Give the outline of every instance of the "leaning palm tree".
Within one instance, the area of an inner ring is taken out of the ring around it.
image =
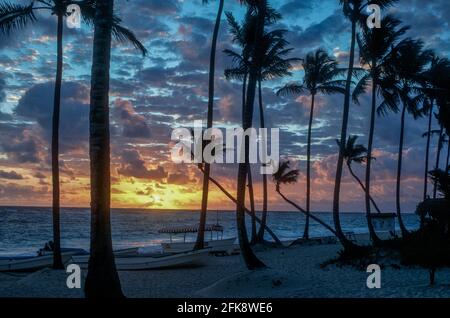
[[[213,33],[211,49],[210,55],[209,84],[207,118],[207,128],[210,129],[213,125],[213,113],[214,101],[215,85],[214,87],[215,72],[216,52],[217,42],[222,14],[224,5],[224,0],[220,0],[215,24]],[[206,221],[207,205],[208,203],[210,164],[205,162],[205,172],[203,180],[201,212],[198,233],[194,249],[202,249],[204,246],[204,241]],[[208,3],[208,0],[203,0],[204,4]]]
[[[426,102],[428,107],[426,109],[428,112],[428,130],[425,136],[427,137],[425,161],[423,201],[427,198],[428,179],[429,161],[430,143],[432,135],[432,120],[434,107],[440,96],[448,95],[448,91],[446,88],[450,82],[450,59],[437,57],[433,54],[430,66],[424,73],[425,81],[423,84],[423,88],[426,94],[427,99]],[[435,196],[435,187],[433,193]]]
[[[370,159],[372,157],[374,133],[375,129],[375,119],[377,104],[377,97],[381,95],[384,103],[392,103],[391,83],[385,73],[391,50],[400,40],[400,38],[408,29],[408,27],[400,27],[401,21],[389,15],[383,18],[381,22],[381,28],[376,28],[362,27],[361,34],[357,36],[357,40],[360,54],[360,63],[367,71],[361,78],[354,89],[353,96],[353,101],[359,105],[358,95],[366,91],[370,81],[372,82],[371,93],[371,111],[368,140],[367,155]],[[380,241],[373,227],[371,217],[371,201],[373,202],[370,194],[371,172],[371,159],[366,162],[365,185],[365,193],[366,215],[371,240],[376,243]],[[380,212],[378,207],[376,211]]]
[[[423,51],[423,43],[418,40],[413,40],[408,38],[401,41],[392,51],[389,58],[389,72],[395,80],[393,87],[393,99],[397,102],[389,103],[383,103],[377,111],[381,114],[385,114],[390,110],[396,113],[400,111],[398,104],[402,103],[401,112],[400,135],[397,168],[396,193],[396,210],[400,228],[403,236],[408,235],[408,231],[403,222],[401,212],[401,203],[400,199],[401,193],[401,182],[405,124],[406,114],[411,113],[415,120],[424,114],[424,110],[420,106],[424,104],[426,97],[422,89],[417,85],[423,81],[423,72],[431,57],[431,51]]]
[[[285,160],[279,163],[278,171],[274,173],[272,177],[276,187],[276,191],[284,200],[302,213],[309,217],[323,226],[337,237],[338,237],[338,233],[330,226],[317,217],[308,212],[304,209],[294,202],[288,199],[281,191],[281,185],[291,184],[296,183],[298,178],[299,172],[297,169],[291,169],[289,161]]]
[[[346,238],[342,230],[340,222],[339,210],[341,183],[344,159],[344,150],[342,147],[345,143],[347,139],[347,132],[350,107],[351,89],[354,66],[356,38],[358,24],[365,24],[367,19],[364,12],[369,4],[376,4],[382,9],[386,8],[392,5],[397,0],[339,0],[339,2],[342,6],[344,15],[348,18],[351,24],[350,57],[346,83],[341,132],[340,137],[340,146],[335,178],[335,184],[333,198],[333,217],[336,230],[339,235],[339,238],[345,249],[350,249],[355,245]]]
[[[123,298],[120,282],[116,268],[112,246],[110,216],[110,201],[111,193],[110,188],[111,184],[110,175],[110,143],[109,120],[109,93],[110,69],[112,25],[114,0],[96,0],[93,56],[91,77],[90,126],[90,147],[91,199],[91,233],[90,256],[85,286],[85,295],[89,298]]]
[[[344,148],[344,157],[349,171],[352,176],[358,183],[365,194],[367,194],[367,189],[361,180],[356,174],[353,170],[352,165],[353,162],[360,164],[365,163],[367,164],[369,160],[374,160],[375,158],[368,156],[368,152],[367,148],[360,144],[356,144],[358,136],[354,135],[350,135]],[[382,213],[381,212],[372,196],[369,195],[369,200],[374,206],[378,213]],[[339,146],[339,140],[336,140],[337,144]]]
[[[305,75],[302,83],[289,83],[277,91],[277,95],[285,95],[292,94],[296,95],[301,94],[307,91],[311,98],[311,102],[308,129],[307,144],[307,156],[306,205],[306,211],[310,213],[311,185],[311,152],[312,128],[314,115],[315,99],[317,94],[326,94],[345,93],[345,86],[346,82],[340,79],[345,70],[338,68],[338,62],[333,58],[328,55],[326,51],[320,49],[316,51],[308,53],[303,63],[303,67]],[[309,216],[307,214],[303,236],[305,238],[309,238]]]
[[[287,56],[292,50],[292,48],[287,48],[288,42],[283,38],[287,30],[277,29],[264,33],[260,43],[260,48],[257,55],[254,59],[259,66],[258,79],[258,97],[260,120],[260,128],[265,128],[264,108],[263,103],[262,82],[269,80],[286,76],[291,74],[292,63],[300,61],[298,58],[288,58]],[[233,42],[237,43],[241,48],[242,54],[229,49],[223,51],[233,59],[234,67],[225,70],[225,75],[227,79],[233,79],[242,80],[243,84],[243,90],[242,97],[243,109],[246,102],[246,84],[249,73],[249,52],[252,46],[254,31],[255,33],[256,20],[250,16],[245,21],[241,26],[230,12],[227,16],[233,38]],[[263,174],[263,191],[262,222],[266,225],[267,217],[267,202],[268,198],[267,183],[267,175]],[[277,11],[269,10],[270,18],[266,20],[266,26],[268,26],[281,17]],[[261,226],[258,232],[257,242],[262,242],[264,239],[264,226]],[[266,146],[264,142],[262,146]]]
[[[8,1],[4,1],[0,2],[0,32],[9,35],[14,31],[21,30],[30,24],[38,20],[37,12],[46,12],[57,17],[57,61],[53,107],[52,124],[51,158],[52,170],[52,203],[53,225],[53,268],[58,269],[64,268],[61,257],[60,238],[60,192],[59,159],[59,137],[61,93],[63,69],[63,32],[64,18],[71,15],[73,13],[68,11],[68,5],[77,4],[81,10],[81,16],[87,23],[92,25],[94,17],[96,0],[82,0],[78,1],[62,0],[37,0],[25,5],[12,3]],[[115,16],[113,18],[113,34],[120,41],[129,41],[145,55],[146,51],[145,47],[139,42],[133,33],[121,25],[121,20]]]

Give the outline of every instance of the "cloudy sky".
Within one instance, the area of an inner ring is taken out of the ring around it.
[[[148,57],[143,58],[131,47],[115,42],[112,59],[111,94],[113,206],[139,208],[178,208],[199,209],[202,179],[195,165],[175,165],[170,160],[170,136],[173,128],[192,126],[193,120],[204,119],[206,115],[209,48],[218,1],[212,1],[205,7],[200,0],[185,1],[181,0],[116,0],[116,9],[124,24],[135,32],[149,50]],[[0,205],[35,205],[46,206],[51,203],[51,179],[49,149],[56,52],[55,37],[56,29],[55,16],[38,15],[38,22],[8,37],[0,34]],[[89,83],[92,48],[92,30],[86,26],[81,29],[66,29],[64,35],[64,77],[61,122],[61,162],[62,206],[89,206],[88,116],[89,106]],[[287,37],[294,49],[292,56],[303,57],[307,52],[322,47],[332,54],[345,66],[348,57],[349,23],[342,16],[337,0],[271,0],[270,4],[284,15],[278,26],[289,30]],[[281,154],[292,159],[302,172],[298,184],[284,188],[285,192],[300,204],[304,203],[306,136],[309,96],[278,98],[273,91],[283,83],[302,79],[302,71],[297,67],[292,78],[264,83],[263,93],[268,127],[281,128]],[[313,129],[313,159],[312,208],[318,211],[327,211],[331,208],[337,146],[334,142],[339,133],[343,96],[318,96],[316,117]],[[390,11],[412,27],[409,36],[421,39],[442,56],[450,55],[450,9],[447,0],[420,1],[402,0]],[[395,178],[399,131],[399,115],[391,114],[386,117],[377,118],[373,194],[383,211],[393,211],[395,207]],[[412,211],[421,197],[422,187],[426,121],[409,118],[406,127],[405,158],[402,197],[404,210]],[[221,51],[232,46],[225,18],[222,22],[217,56],[216,97],[214,109],[215,124],[222,127],[235,127],[239,123],[241,90],[239,83],[225,80],[222,73],[231,62]],[[352,105],[349,132],[361,136],[359,141],[365,144],[368,127],[369,98],[365,95],[360,106]],[[342,200],[343,211],[362,211],[364,206],[363,193],[346,172],[343,185]],[[237,165],[213,165],[212,174],[235,194]],[[232,209],[233,205],[212,185],[210,208]],[[290,209],[277,196],[270,183],[270,210]],[[245,11],[236,0],[227,0],[224,8],[241,18]],[[254,166],[257,201],[261,204],[261,178]],[[363,177],[363,167],[355,167],[356,172]]]

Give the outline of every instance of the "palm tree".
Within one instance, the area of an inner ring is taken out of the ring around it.
[[[254,195],[253,182],[252,177],[251,166],[249,166],[248,171],[248,181],[249,197],[250,201],[251,221],[251,236],[250,243],[254,245],[255,244],[257,243],[257,239],[256,218],[255,204]]]
[[[37,21],[36,13],[42,11],[47,12],[57,17],[57,62],[53,105],[52,124],[51,158],[52,166],[52,204],[53,226],[53,268],[58,269],[64,269],[61,256],[60,237],[60,199],[59,154],[59,141],[60,109],[63,68],[63,32],[64,18],[72,14],[66,11],[69,5],[74,4],[79,5],[83,19],[89,24],[92,24],[95,10],[95,0],[89,0],[71,1],[67,0],[35,0],[26,5],[18,4],[14,4],[8,1],[4,1],[0,2],[0,32],[9,35],[12,31],[21,30],[31,23]],[[129,41],[145,55],[147,51],[131,31],[120,25],[121,21],[116,15],[113,19],[113,32],[116,38],[120,41]]]
[[[114,0],[97,0],[96,5],[94,36],[93,57],[91,80],[90,138],[91,182],[91,232],[90,255],[88,270],[85,286],[85,295],[89,298],[119,298],[123,297],[121,286],[116,267],[112,247],[110,216],[110,148],[109,117],[109,91],[111,43]]]
[[[255,59],[259,65],[258,80],[258,96],[260,120],[260,128],[265,128],[265,123],[262,90],[262,82],[268,80],[276,78],[280,78],[291,74],[292,63],[299,61],[301,59],[285,57],[292,51],[292,48],[287,48],[288,43],[284,38],[285,30],[277,29],[269,32],[264,32],[262,39],[260,41],[260,48]],[[249,55],[252,45],[256,24],[256,19],[248,15],[242,26],[239,24],[231,13],[227,13],[227,17],[233,37],[233,41],[241,47],[242,53],[238,53],[228,49],[223,51],[234,60],[235,67],[225,70],[225,75],[227,79],[237,79],[243,81],[243,90],[242,97],[243,109],[245,108],[246,100],[246,85],[250,67]],[[267,187],[267,175],[263,174],[263,197],[262,220],[263,225],[266,225],[267,215],[267,200],[268,196]],[[266,27],[282,17],[278,13],[269,7],[269,12],[270,18],[266,19]],[[265,226],[261,226],[258,233],[257,242],[263,242]]]
[[[254,220],[262,226],[264,226],[267,232],[273,239],[275,243],[279,246],[283,246],[282,242],[279,239],[273,231],[267,225],[263,225],[261,220],[256,216],[254,216]],[[225,189],[225,187],[220,184],[217,180],[210,176],[210,181],[220,189],[227,197],[229,199],[235,204],[237,204],[237,200]],[[246,213],[252,217],[253,217],[253,215],[252,211],[245,207],[245,213]],[[200,164],[199,168],[202,173],[204,173],[203,168]]]
[[[311,151],[312,129],[313,120],[314,116],[315,98],[317,94],[326,94],[345,93],[345,81],[338,79],[342,74],[344,70],[338,68],[338,62],[327,54],[324,50],[320,49],[316,51],[308,53],[303,63],[303,67],[305,74],[303,82],[299,84],[295,83],[291,83],[286,85],[277,91],[277,95],[301,94],[307,91],[311,96],[311,102],[308,129],[307,144],[307,173],[306,196],[306,211],[310,213],[311,165]],[[309,215],[307,215],[305,225],[303,237],[309,239]]]
[[[360,164],[365,163],[367,164],[369,160],[374,160],[375,158],[368,156],[368,150],[364,146],[360,144],[356,144],[358,136],[354,135],[350,135],[345,146],[344,155],[345,161],[351,175],[358,183],[365,194],[367,194],[367,190],[361,180],[356,174],[353,170],[351,164],[354,162]],[[374,206],[378,213],[382,213],[378,207],[373,198],[369,194],[369,200]],[[339,140],[336,140],[337,144],[339,146]],[[372,229],[374,231],[373,226]]]
[[[335,227],[341,242],[345,249],[350,249],[354,247],[354,244],[347,239],[342,231],[340,220],[339,211],[341,183],[344,159],[344,151],[343,146],[347,139],[347,131],[350,107],[351,89],[354,67],[355,51],[357,28],[358,23],[362,24],[366,23],[366,17],[364,12],[369,4],[376,4],[382,9],[386,8],[392,5],[397,0],[339,0],[339,2],[342,6],[344,15],[348,18],[351,23],[350,57],[345,90],[342,125],[340,137],[340,147],[335,178],[335,185],[333,197],[333,216]]]
[[[436,170],[440,169],[440,165],[441,153],[444,146],[445,141],[445,135],[446,135],[443,122],[442,121],[442,114],[438,113],[436,116],[440,126],[440,128],[438,132],[439,138],[438,136],[438,141],[436,155],[435,170]],[[433,190],[433,198],[436,198],[437,194],[437,185],[438,184],[434,183]]]
[[[261,48],[261,44],[260,40],[263,38],[268,9],[267,0],[261,0],[259,1],[253,0],[247,2],[248,12],[246,17],[255,19],[254,39],[251,43],[249,51],[250,62],[245,106],[243,110],[243,118],[242,122],[244,131],[252,126],[253,118],[253,111],[259,72],[259,66],[257,58],[258,52]],[[240,247],[244,260],[248,269],[264,268],[265,264],[256,257],[251,248],[248,240],[245,223],[245,201],[246,181],[248,172],[249,158],[249,140],[245,136],[244,144],[245,158],[245,162],[239,164],[238,172],[237,191],[237,207],[236,212],[237,224],[237,228]]]
[[[439,96],[444,95],[446,91],[445,87],[450,83],[449,79],[450,69],[450,61],[446,58],[439,58],[433,54],[430,66],[424,73],[425,81],[423,88],[426,94],[427,98],[426,102],[428,107],[426,109],[428,112],[428,130],[426,134],[427,139],[426,148],[424,180],[424,184],[423,201],[427,198],[429,160],[430,144],[432,133],[432,119],[434,106]],[[434,187],[434,197],[436,192]]]
[[[357,40],[360,53],[360,64],[368,70],[356,85],[353,94],[353,101],[359,105],[358,97],[361,93],[365,92],[370,80],[372,81],[371,94],[372,101],[371,106],[370,125],[368,138],[367,157],[372,158],[374,132],[375,128],[375,116],[377,105],[377,98],[379,94],[384,99],[384,103],[392,103],[391,85],[391,81],[384,75],[389,59],[391,48],[397,44],[400,38],[408,29],[408,27],[400,27],[401,22],[389,15],[383,18],[381,22],[381,28],[373,28],[363,27],[361,34],[357,36]],[[366,216],[371,240],[376,243],[380,241],[373,227],[371,217],[371,201],[373,202],[370,194],[371,172],[371,160],[367,160],[366,167],[364,192],[365,190]],[[380,212],[378,208],[375,209]]]
[[[419,107],[425,100],[425,96],[422,89],[416,85],[423,81],[423,72],[430,59],[431,54],[430,51],[423,51],[423,43],[418,40],[413,40],[408,38],[401,41],[392,51],[389,58],[389,72],[395,79],[393,98],[396,102],[390,103],[384,103],[378,108],[379,113],[384,114],[389,110],[399,112],[398,102],[402,102],[401,115],[400,136],[397,167],[396,198],[396,210],[400,228],[403,236],[409,235],[402,219],[400,198],[401,192],[401,178],[404,140],[405,118],[407,112],[413,115],[414,119],[423,115],[424,110]]]
[[[208,104],[207,117],[207,129],[212,128],[213,124],[214,91],[215,68],[216,52],[217,42],[220,26],[224,4],[224,0],[219,0],[219,6],[213,33],[210,57],[209,82]],[[199,226],[196,243],[193,249],[202,249],[204,246],[204,240],[206,221],[207,206],[208,202],[210,166],[210,163],[205,163],[205,174],[203,180],[202,200]],[[208,0],[203,0],[203,5],[209,2]]]
[[[296,183],[299,175],[299,171],[295,169],[291,169],[289,161],[285,160],[280,162],[279,167],[276,173],[274,173],[272,177],[274,182],[276,186],[276,192],[288,203],[307,216],[308,216],[323,226],[337,237],[338,233],[330,226],[317,217],[308,212],[294,202],[288,199],[281,191],[281,185]]]

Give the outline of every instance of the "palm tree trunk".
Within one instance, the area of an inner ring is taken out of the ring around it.
[[[217,15],[213,34],[210,58],[209,87],[208,107],[207,118],[207,128],[212,128],[213,124],[214,91],[215,85],[214,86],[215,74],[215,65],[217,41],[224,4],[224,0],[220,0],[219,7]],[[210,164],[205,162],[205,174],[203,180],[203,186],[201,210],[199,226],[196,242],[193,250],[202,249],[204,246],[204,239],[206,222],[207,206],[208,202],[209,186]]]
[[[301,212],[306,215],[309,215],[313,220],[317,222],[323,226],[328,230],[334,234],[337,237],[337,239],[339,234],[330,226],[324,222],[320,219],[313,215],[309,213],[294,202],[290,200],[282,194],[280,190],[278,189],[277,188],[277,193],[287,202],[293,206]]]
[[[450,153],[450,135],[449,138],[447,145],[447,153],[446,162],[446,166],[445,170],[448,172],[449,171],[449,167]]]
[[[245,185],[248,172],[249,156],[249,138],[246,136],[244,140],[245,162],[243,163],[239,163],[237,183],[237,207],[236,211],[237,227],[238,236],[241,252],[247,267],[250,270],[265,267],[265,264],[256,257],[251,248],[248,239],[245,223],[245,195],[246,187]],[[252,65],[250,66],[245,108],[243,114],[243,129],[246,130],[252,126],[254,104],[256,92],[256,87],[258,79],[258,71],[259,67],[256,63],[256,59],[252,59]],[[257,4],[258,8],[258,19],[255,31],[255,46],[253,55],[255,55],[259,48],[258,39],[261,39],[263,34],[266,15],[266,2],[263,1]]]
[[[366,189],[360,178],[355,174],[350,164],[347,164],[349,171],[353,178],[357,181],[364,193],[367,193]],[[378,213],[382,213],[381,212],[373,198],[370,195],[369,198],[370,201],[374,206]],[[370,222],[369,227],[369,232],[371,226],[373,230],[373,226]]]
[[[397,177],[396,184],[396,207],[397,215],[401,232],[403,237],[407,236],[408,232],[403,222],[401,214],[400,191],[401,193],[401,180],[402,162],[403,154],[404,132],[405,121],[406,109],[406,105],[407,104],[403,103],[403,108],[401,118],[401,124],[400,137],[398,157]]]
[[[98,0],[96,4],[96,9],[94,23],[95,24],[91,81],[90,136],[90,153],[91,193],[91,232],[90,255],[88,270],[85,286],[85,294],[87,298],[123,298],[120,282],[116,268],[112,247],[110,216],[110,144],[109,121],[109,81],[111,45],[111,36],[114,0]]]
[[[440,165],[441,149],[442,149],[443,139],[443,133],[444,129],[443,125],[441,125],[439,135],[437,150],[436,161],[435,166],[435,170],[438,170]],[[437,196],[437,182],[435,182],[433,188],[433,198],[434,200]]]
[[[379,214],[380,211],[374,202],[370,194],[371,170],[373,143],[375,125],[376,105],[376,94],[377,84],[375,78],[373,78],[372,93],[372,102],[370,122],[369,136],[367,152],[368,157],[367,161],[365,179],[365,190],[363,186],[363,189],[365,193],[366,215],[368,226],[369,232],[372,242],[376,243],[380,241],[376,233],[372,223],[371,212],[371,202],[373,202]],[[358,178],[356,179],[360,182]]]
[[[311,96],[311,102],[309,122],[308,126],[307,147],[307,172],[306,195],[306,210],[308,214],[306,216],[304,231],[303,238],[308,239],[309,237],[309,215],[310,211],[311,189],[311,153],[312,131],[312,127],[314,114],[315,100],[315,96],[314,92]]]
[[[263,181],[263,201],[261,221],[262,221],[262,225],[259,230],[257,240],[261,243],[264,239],[264,233],[265,227],[267,220],[268,196],[268,185],[267,176],[268,175],[264,174],[262,175]],[[260,122],[260,126],[261,128],[265,128],[265,122],[263,102],[262,95],[262,87],[261,78],[258,82],[259,96],[259,104]],[[263,158],[263,162],[265,162],[266,158]]]
[[[53,113],[52,124],[52,147],[51,151],[52,165],[52,189],[53,201],[52,205],[53,221],[53,241],[54,245],[53,250],[53,269],[64,269],[61,253],[60,234],[60,206],[59,161],[59,137],[60,115],[61,91],[62,83],[63,61],[63,14],[58,13],[57,17],[58,21],[57,28],[57,67],[55,84]]]
[[[428,188],[427,190],[428,184],[428,175],[429,169],[428,171],[429,163],[430,142],[431,140],[431,128],[433,112],[434,101],[432,99],[431,102],[430,111],[428,121],[427,142],[426,145],[425,168],[424,177],[424,183],[423,200],[427,200],[427,196]]]
[[[255,220],[260,226],[264,226],[265,227],[265,231],[272,237],[276,244],[282,246],[282,243],[272,230],[267,225],[262,225],[262,221],[256,216],[255,215]],[[216,180],[214,178],[210,177],[210,181],[220,189],[233,203],[237,204],[237,200]],[[245,213],[246,213],[251,216],[251,211],[245,207]],[[203,173],[205,172],[201,169],[199,170]]]
[[[254,245],[257,241],[257,236],[256,223],[255,216],[256,218],[255,206],[254,193],[253,188],[253,184],[251,168],[249,165],[248,172],[248,180],[249,194],[250,200],[251,220],[251,224],[252,228],[251,231],[251,238],[250,243]]]
[[[333,199],[333,219],[337,235],[344,249],[350,249],[354,247],[354,244],[346,238],[341,228],[339,211],[341,183],[344,159],[344,149],[346,141],[350,106],[350,99],[353,68],[355,52],[356,34],[356,22],[352,20],[352,29],[351,38],[350,55],[346,86],[346,90],[344,104],[342,126],[340,140],[339,154],[335,179],[335,183]]]

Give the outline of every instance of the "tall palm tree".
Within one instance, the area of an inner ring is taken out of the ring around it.
[[[395,90],[393,97],[397,102],[393,103],[384,103],[378,108],[379,113],[384,114],[389,110],[396,112],[400,110],[398,106],[399,102],[402,104],[401,113],[400,137],[399,146],[397,168],[396,193],[396,211],[402,236],[408,235],[408,231],[403,222],[401,214],[401,203],[400,199],[401,193],[401,183],[402,165],[404,141],[405,119],[407,113],[413,114],[414,119],[422,116],[425,112],[419,105],[423,105],[426,98],[422,89],[418,86],[423,80],[423,72],[431,57],[431,51],[423,51],[423,43],[418,40],[413,40],[408,38],[401,41],[392,51],[389,58],[389,72],[395,78],[396,84],[392,86]]]
[[[375,129],[375,119],[377,104],[377,97],[380,96],[384,99],[384,103],[392,103],[391,82],[384,74],[387,67],[388,59],[392,48],[399,42],[400,38],[409,28],[407,27],[400,27],[401,22],[393,17],[389,15],[383,18],[381,22],[381,28],[370,28],[366,26],[362,28],[361,34],[357,36],[357,40],[360,54],[360,64],[368,70],[356,85],[353,94],[353,99],[355,103],[359,104],[358,97],[368,86],[370,79],[372,83],[371,92],[371,111],[368,140],[367,155],[370,159],[372,157],[374,133]],[[367,160],[366,164],[365,183],[365,193],[366,215],[371,240],[375,243],[380,241],[374,230],[371,218],[371,201],[373,202],[370,194],[371,172],[371,160]],[[376,211],[380,212],[378,207]]]
[[[89,298],[119,298],[123,297],[121,286],[116,267],[112,246],[110,216],[110,143],[109,120],[109,91],[112,25],[114,0],[97,0],[94,21],[94,37],[92,70],[91,74],[90,129],[90,147],[91,199],[91,233],[90,256],[85,286],[85,295]]]
[[[450,61],[446,58],[440,58],[433,54],[430,66],[424,73],[425,81],[423,87],[427,97],[426,101],[428,106],[426,109],[428,112],[428,130],[426,134],[427,139],[426,148],[424,179],[423,201],[427,198],[428,177],[430,144],[432,133],[432,120],[434,107],[437,101],[439,96],[445,95],[446,91],[446,86],[448,86],[450,82]],[[433,191],[434,195],[437,192]]]
[[[284,38],[285,30],[277,29],[264,33],[260,43],[260,48],[255,59],[259,65],[258,80],[258,97],[260,120],[260,128],[265,128],[264,108],[263,103],[262,86],[262,82],[276,78],[280,78],[291,74],[292,63],[299,61],[301,59],[285,57],[292,51],[292,48],[287,48],[288,43]],[[233,59],[234,67],[225,70],[225,75],[227,79],[237,79],[243,81],[243,91],[242,96],[243,110],[246,102],[246,85],[250,67],[249,53],[253,44],[253,34],[255,33],[256,21],[254,17],[248,16],[242,25],[239,24],[231,13],[227,13],[228,20],[233,37],[233,41],[241,47],[242,53],[238,53],[232,50],[224,50],[225,53]],[[267,219],[267,201],[268,197],[267,184],[267,175],[263,174],[263,197],[262,222],[265,226]],[[281,17],[279,13],[269,8],[269,17],[264,25],[268,26]],[[259,229],[257,242],[262,242],[264,239],[264,226]]]
[[[37,12],[46,12],[57,17],[57,62],[53,105],[52,124],[51,158],[52,170],[52,204],[53,226],[53,268],[58,269],[64,268],[61,257],[60,236],[60,192],[59,159],[59,140],[60,110],[63,67],[63,32],[64,18],[72,13],[67,11],[68,5],[75,4],[80,6],[82,18],[89,24],[92,24],[95,10],[95,0],[89,0],[71,1],[69,0],[35,0],[25,5],[12,3],[8,1],[4,1],[0,2],[0,32],[9,35],[14,31],[22,30],[31,23],[38,21]],[[129,41],[145,55],[146,51],[145,47],[139,42],[133,33],[121,25],[121,21],[117,16],[113,16],[113,32],[116,38],[120,41]]]
[[[298,178],[299,172],[297,169],[291,169],[289,161],[285,160],[279,163],[279,167],[276,173],[274,173],[272,177],[274,182],[276,186],[276,191],[284,200],[302,213],[306,215],[323,226],[337,237],[338,233],[330,226],[317,217],[308,212],[294,202],[288,199],[281,191],[281,185],[296,183]]]
[[[317,94],[326,94],[345,93],[345,81],[339,79],[345,70],[338,68],[338,62],[333,58],[328,55],[326,51],[320,49],[313,52],[308,53],[303,63],[303,67],[305,75],[302,83],[289,83],[277,91],[277,95],[285,95],[292,94],[296,95],[301,94],[307,91],[311,97],[311,102],[308,129],[307,144],[307,173],[306,196],[306,211],[310,213],[311,185],[311,152],[312,130],[313,120],[314,116],[315,100]],[[306,219],[303,237],[309,239],[309,214],[307,214]]]
[[[254,103],[256,94],[256,87],[258,80],[259,70],[259,66],[257,58],[258,52],[261,48],[261,44],[260,40],[263,38],[266,20],[268,19],[268,5],[267,0],[253,0],[247,2],[247,8],[248,12],[246,18],[255,18],[254,40],[251,44],[249,51],[250,62],[245,106],[243,110],[243,116],[242,125],[244,130],[252,127]],[[241,251],[248,270],[266,267],[265,264],[256,257],[251,248],[248,239],[245,223],[245,203],[246,181],[248,172],[249,158],[249,140],[246,136],[244,142],[245,161],[239,164],[237,186],[237,207],[236,212],[238,236]]]
[[[352,176],[358,183],[365,194],[367,194],[367,190],[365,186],[361,180],[352,169],[352,163],[354,162],[359,164],[366,163],[370,160],[376,159],[368,156],[368,152],[367,148],[360,144],[356,144],[358,136],[354,135],[350,135],[345,146],[344,157],[349,171]],[[381,212],[372,196],[369,195],[369,199],[379,214]],[[339,146],[339,140],[337,140],[337,145]]]
[[[213,115],[214,99],[215,87],[214,83],[215,75],[215,70],[216,50],[218,37],[224,4],[224,0],[219,0],[219,6],[213,33],[211,49],[210,55],[209,84],[207,119],[207,128],[210,129],[213,125]],[[196,242],[194,249],[202,249],[204,246],[204,241],[206,221],[207,205],[208,203],[210,164],[205,162],[205,172],[203,180],[202,200],[199,227]],[[208,3],[208,0],[203,0],[204,4]]]
[[[344,15],[348,18],[351,23],[350,55],[345,92],[340,139],[340,146],[335,179],[335,184],[333,198],[333,217],[336,231],[337,231],[340,240],[345,249],[351,249],[355,245],[346,238],[342,230],[340,222],[339,210],[341,183],[344,159],[344,151],[343,146],[347,139],[347,132],[350,107],[351,89],[354,66],[356,40],[357,28],[358,24],[366,24],[366,16],[364,12],[369,4],[376,4],[382,9],[386,8],[392,5],[397,0],[338,0],[342,7]]]

